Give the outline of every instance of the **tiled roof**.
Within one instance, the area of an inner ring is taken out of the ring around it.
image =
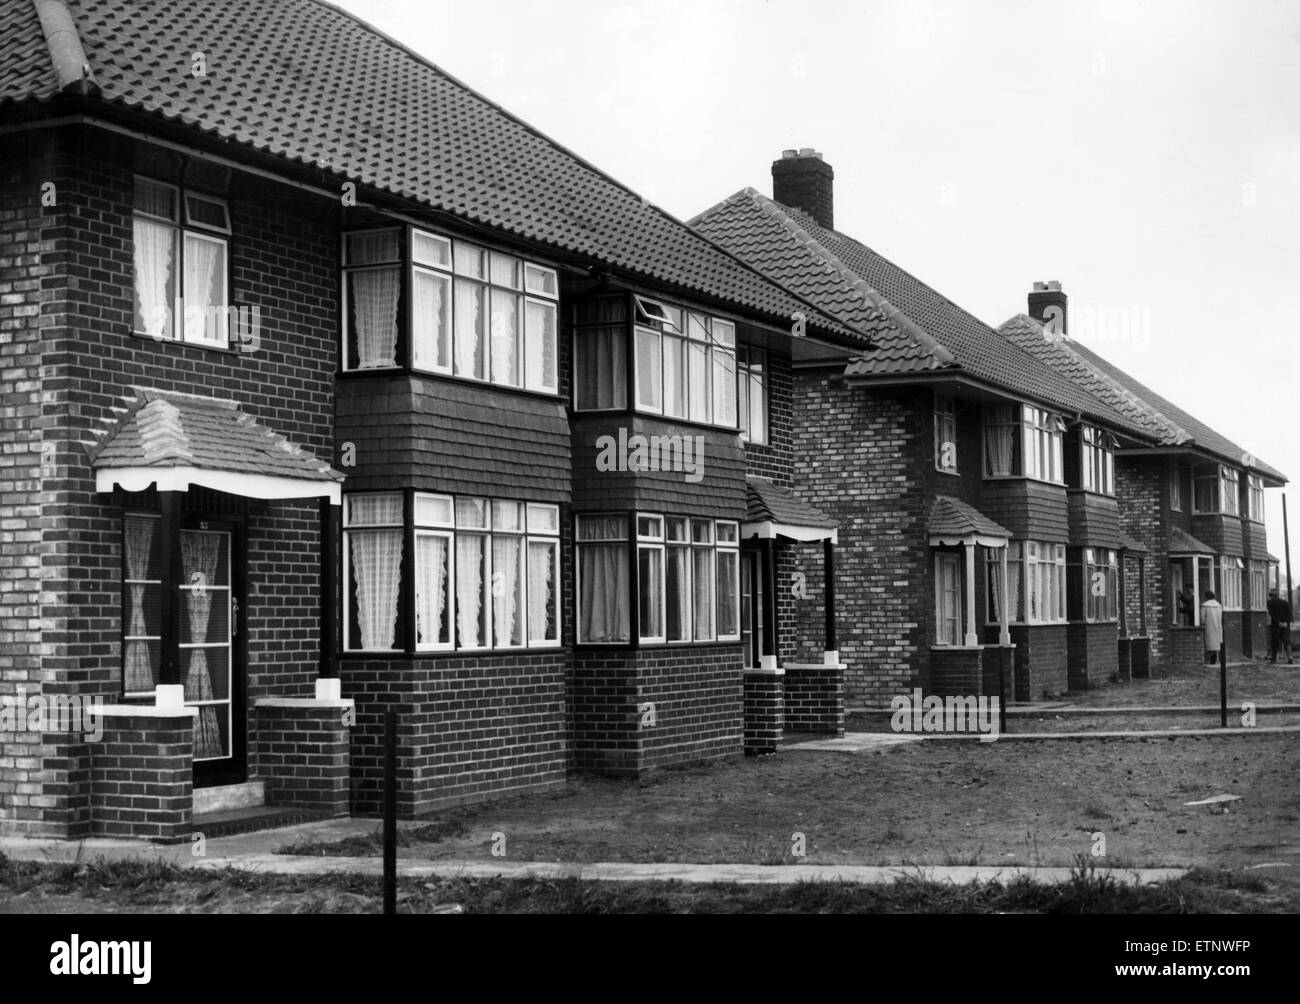
[[[1170,532],[1169,554],[1174,555],[1196,554],[1213,555],[1214,550],[1201,542],[1189,533],[1174,525]]]
[[[697,229],[778,281],[840,317],[850,317],[869,289],[877,299],[881,309],[898,323],[900,333],[876,336],[877,349],[856,358],[846,369],[844,376],[864,378],[910,376],[941,370],[959,372],[1014,393],[1144,436],[1146,429],[1076,385],[889,260],[838,231],[823,228],[801,211],[780,205],[751,189],[745,189],[690,221]],[[845,282],[847,276],[861,284],[854,287]]]
[[[325,482],[342,482],[345,476],[242,411],[233,402],[195,396],[143,390],[90,454],[95,470],[137,467],[186,467]]]
[[[770,522],[793,526],[821,528],[837,528],[836,521],[815,508],[802,501],[788,488],[761,477],[749,476],[747,480],[747,503],[746,522]]]
[[[314,0],[67,0],[96,88],[85,100],[91,105],[119,106],[189,126],[218,139],[306,165],[454,216],[630,276],[728,305],[785,327],[801,311],[813,327],[868,346],[870,337],[838,322],[765,279],[674,218],[395,41],[346,13]],[[32,0],[0,0],[0,108],[13,101],[45,101],[59,90]],[[207,74],[193,75],[192,58],[201,51]]]
[[[1147,547],[1139,541],[1121,531],[1119,535],[1119,548],[1128,552],[1138,554],[1143,554],[1148,552]]]
[[[936,497],[932,504],[927,524],[930,535],[947,537],[977,535],[1010,539],[1009,531],[962,500],[942,495]]]
[[[1039,321],[1020,313],[1006,322],[998,329],[1007,337],[1026,350],[1036,355],[1097,395],[1103,396],[1116,407],[1133,415],[1135,421],[1146,421],[1157,441],[1165,445],[1198,446],[1234,464],[1240,464],[1246,451],[1074,339],[1049,335]],[[1287,480],[1281,472],[1253,457],[1251,464],[1243,465],[1278,480]]]

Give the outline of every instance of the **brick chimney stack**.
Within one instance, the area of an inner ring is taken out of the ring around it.
[[[831,166],[823,160],[822,154],[810,148],[797,150],[791,149],[783,151],[781,159],[772,163],[773,197],[777,203],[803,211],[825,229],[833,229],[833,185],[834,173]]]
[[[1060,337],[1068,334],[1067,311],[1068,299],[1059,281],[1034,282],[1033,288],[1028,295],[1028,309],[1030,316],[1044,325],[1049,335]]]

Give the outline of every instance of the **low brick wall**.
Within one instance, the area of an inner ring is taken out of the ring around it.
[[[113,705],[102,712],[103,735],[98,741],[86,742],[89,764],[88,790],[91,836],[144,838],[165,842],[177,842],[190,837],[192,816],[193,709],[160,710],[153,708],[132,709]]]
[[[746,755],[765,755],[776,751],[784,729],[784,694],[783,677],[780,673],[764,672],[745,672],[744,677],[744,751]]]
[[[1203,665],[1205,661],[1203,630],[1200,626],[1172,626],[1169,630],[1169,666],[1179,668]]]
[[[983,649],[976,648],[936,646],[930,650],[930,686],[925,691],[926,695],[949,696],[979,695],[983,692],[984,676]]]
[[[985,645],[982,655],[982,689],[979,694],[991,697],[995,696],[1008,702],[1014,699],[1015,687],[1015,645]]]
[[[340,816],[348,814],[350,787],[350,722],[356,720],[353,700],[285,699],[261,699],[254,708],[253,777],[265,783],[266,805],[288,806]]]
[[[1047,625],[1012,625],[1011,638],[1016,647],[1016,701],[1023,702],[1042,700],[1049,696],[1063,695],[1069,690],[1067,624]]]
[[[1146,679],[1151,677],[1151,661],[1152,641],[1148,636],[1130,638],[1131,675],[1133,679]]]
[[[785,668],[784,685],[785,727],[787,731],[843,735],[845,712],[845,664],[787,664]]]
[[[1074,622],[1067,625],[1067,648],[1068,688],[1073,691],[1081,691],[1096,687],[1118,676],[1118,629],[1116,623],[1096,623]]]

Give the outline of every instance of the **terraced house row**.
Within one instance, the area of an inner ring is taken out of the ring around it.
[[[1002,693],[1031,701],[1196,652],[1199,627],[1173,624],[1172,589],[1211,583],[1237,601],[1235,648],[1261,645],[1257,574],[1269,575],[1260,497],[1284,478],[1067,338],[1060,288],[1031,293],[1029,313],[994,331],[832,226],[832,169],[812,151],[790,151],[774,163],[774,200],[747,189],[685,225],[389,38],[324,3],[0,0],[0,418],[0,698],[99,710],[97,735],[70,721],[0,722],[0,830],[77,837],[100,833],[179,840],[223,809],[255,802],[303,813],[372,813],[381,803],[381,722],[398,712],[398,811],[409,817],[444,806],[562,785],[575,770],[630,776],[663,765],[775,749],[784,732],[841,732],[846,708],[907,692]]]

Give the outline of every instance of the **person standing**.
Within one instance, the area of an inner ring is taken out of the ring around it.
[[[1213,591],[1205,591],[1205,601],[1201,607],[1201,621],[1204,631],[1204,642],[1208,664],[1213,665],[1217,664],[1219,650],[1223,640],[1222,627],[1222,608]]]
[[[1269,653],[1271,663],[1276,663],[1279,645],[1285,648],[1288,664],[1294,664],[1291,641],[1292,621],[1292,608],[1289,602],[1279,597],[1277,589],[1270,589],[1267,609],[1270,619],[1270,630]]]
[[[1177,596],[1177,603],[1179,618],[1182,624],[1191,627],[1194,623],[1194,589],[1189,585]]]

